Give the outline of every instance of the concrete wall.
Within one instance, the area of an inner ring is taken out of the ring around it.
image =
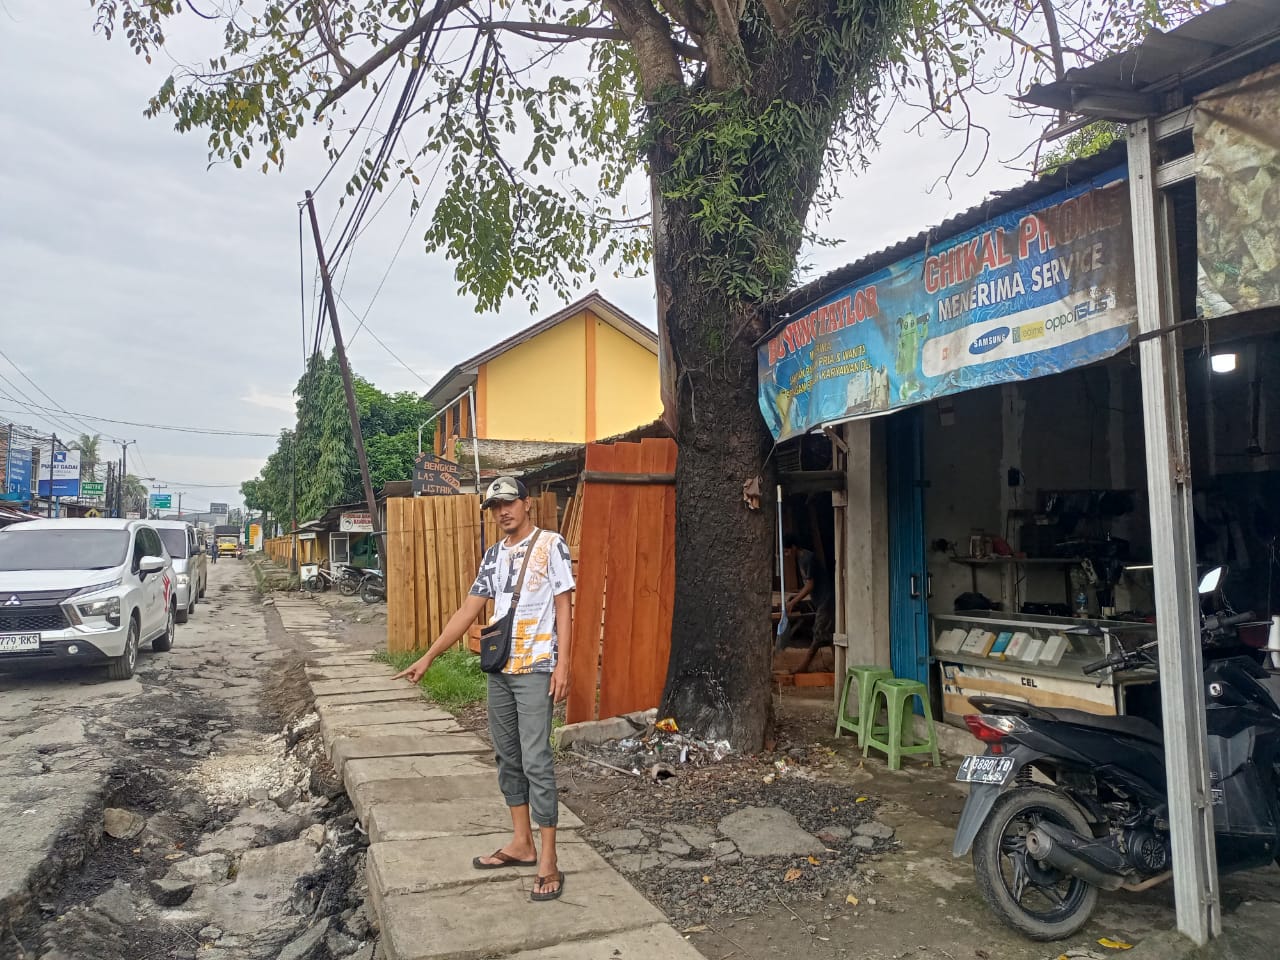
[[[483,364],[477,374],[477,420],[481,437],[496,440],[582,443],[614,436],[654,421],[661,414],[657,352],[629,338],[590,311],[583,311]]]
[[[592,314],[588,314],[586,321],[588,328],[594,330],[595,364],[594,379],[594,423],[588,422],[588,441],[615,436],[656,420],[662,412],[660,395],[658,359],[655,350],[640,344]]]
[[[586,312],[560,323],[484,364],[480,382],[485,393],[483,429],[486,438],[581,443],[586,441]]]

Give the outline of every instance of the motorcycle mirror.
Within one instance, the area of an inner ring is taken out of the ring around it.
[[[1203,595],[1212,593],[1217,590],[1223,573],[1223,568],[1220,566],[1210,570],[1204,575],[1199,584],[1198,590],[1199,594]]]

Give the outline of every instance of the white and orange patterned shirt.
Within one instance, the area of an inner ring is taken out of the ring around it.
[[[558,642],[555,619],[555,597],[574,589],[570,552],[564,538],[554,531],[542,530],[529,561],[513,625],[511,655],[503,672],[509,674],[549,673],[554,670],[558,655]],[[470,591],[471,595],[494,600],[494,621],[508,612],[525,555],[539,530],[508,549],[504,537],[488,548],[482,560],[477,577]]]

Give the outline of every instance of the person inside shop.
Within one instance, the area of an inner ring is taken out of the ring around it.
[[[796,622],[793,618],[801,603],[808,600],[814,611],[811,642],[807,656],[795,672],[800,673],[806,672],[818,650],[825,646],[833,646],[834,622],[834,589],[832,579],[825,566],[815,552],[801,545],[800,539],[794,534],[788,534],[783,538],[784,554],[787,560],[793,562],[799,573],[800,587],[787,599],[786,615],[790,625],[779,638],[777,648],[780,652],[789,644]]]

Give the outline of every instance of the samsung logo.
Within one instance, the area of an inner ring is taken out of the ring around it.
[[[976,338],[969,347],[969,352],[974,355],[979,355],[995,349],[1009,337],[1011,330],[1007,327],[998,327],[987,332]]]

